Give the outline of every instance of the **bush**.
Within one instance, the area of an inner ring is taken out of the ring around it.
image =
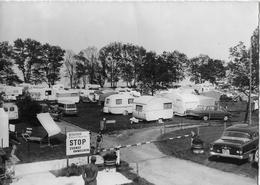
[[[41,112],[41,107],[39,103],[31,99],[30,94],[25,92],[22,96],[17,99],[17,104],[19,112],[19,116],[22,121],[26,121],[33,124],[39,124],[38,119],[37,121],[36,115]]]

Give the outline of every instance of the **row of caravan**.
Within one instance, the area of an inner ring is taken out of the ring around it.
[[[132,113],[134,118],[150,121],[161,119],[170,119],[175,115],[186,116],[186,110],[193,109],[200,105],[208,106],[211,105],[215,105],[215,99],[213,98],[202,96],[190,94],[167,93],[163,93],[156,96],[142,96],[137,98],[133,96],[125,94],[114,94],[107,97],[105,99],[103,110],[103,112],[107,113],[118,114],[125,114]]]

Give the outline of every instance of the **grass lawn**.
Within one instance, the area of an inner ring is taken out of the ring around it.
[[[243,175],[255,178],[258,174],[258,169],[251,166],[251,164],[246,161],[242,161],[234,159],[221,158],[217,160],[209,160],[209,144],[214,141],[220,137],[224,129],[223,125],[214,126],[200,127],[199,132],[200,138],[204,141],[205,145],[205,154],[193,154],[190,149],[190,142],[191,144],[190,138],[169,141],[169,140],[158,143],[155,143],[159,150],[165,154],[174,156],[182,159],[189,160],[214,168],[224,171]],[[163,139],[179,135],[188,134],[192,131],[191,130],[197,131],[197,129],[183,129],[185,130],[180,130],[173,132],[166,133],[166,134],[159,137],[158,139]]]

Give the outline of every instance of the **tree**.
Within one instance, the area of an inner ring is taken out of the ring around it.
[[[101,73],[104,78],[111,82],[111,87],[115,87],[120,78],[120,72],[119,63],[122,58],[122,43],[118,42],[113,42],[115,43],[110,43],[110,44],[100,49],[99,54],[99,60],[101,61],[102,69],[102,73]]]
[[[240,41],[236,46],[230,48],[230,61],[228,64],[229,73],[228,77],[231,84],[236,87],[242,92],[250,99],[250,93],[249,95],[250,85],[250,59],[251,61],[252,72],[251,74],[252,78],[251,85],[251,90],[254,91],[258,91],[259,87],[259,35],[259,31],[260,30],[256,29],[253,34],[251,38],[251,47],[247,49],[243,42]],[[247,119],[248,111],[250,105],[248,100],[247,113],[245,117],[245,122]],[[250,56],[251,53],[251,58]]]
[[[50,86],[56,84],[54,83],[60,79],[60,69],[63,64],[63,58],[65,51],[58,46],[52,46],[46,43],[42,47],[42,56],[41,60],[36,64],[39,66],[35,67],[35,68],[33,72],[36,77],[36,79],[39,79],[39,81],[43,81],[45,82]]]
[[[98,59],[98,52],[97,48],[93,47],[89,47],[83,50],[77,55],[75,57],[77,60],[77,65],[76,69],[78,77],[81,78],[82,78],[83,84],[84,89],[87,82],[87,78],[90,84],[100,84],[102,87],[104,83],[102,82],[101,65]]]
[[[224,78],[226,75],[226,69],[224,66],[224,61],[223,61],[216,59],[211,59],[209,56],[205,55],[200,55],[197,57],[195,57],[190,60],[188,64],[188,70],[191,76],[191,80],[194,81],[196,82],[194,83],[203,83],[204,81],[208,81],[212,83],[216,83],[217,80],[220,79]]]
[[[6,84],[9,85],[13,85],[16,83],[20,83],[21,81],[17,75],[14,72],[12,68],[13,66],[12,57],[11,59],[12,53],[13,51],[12,46],[9,45],[8,42],[0,42],[0,83]]]
[[[163,54],[161,56],[163,59],[166,66],[164,67],[166,68],[165,75],[167,75],[167,79],[168,83],[177,82],[178,82],[184,78],[184,68],[187,63],[188,63],[188,59],[186,55],[177,51],[173,51],[175,52],[163,52]]]
[[[65,54],[64,61],[66,77],[69,77],[70,83],[71,88],[76,87],[78,85],[79,81],[79,79],[76,72],[76,62],[77,62],[75,58],[75,53],[71,50],[67,50]]]
[[[161,56],[157,56],[155,52],[147,52],[144,58],[140,68],[140,72],[141,70],[142,72],[139,77],[139,81],[141,82],[141,88],[145,90],[149,90],[148,93],[150,91],[152,95],[154,94],[156,90],[160,89],[165,88],[165,84],[167,84],[169,79],[167,74],[163,72],[167,71],[166,70],[166,64]]]
[[[123,80],[127,82],[127,87],[128,85],[131,87],[136,87],[137,80],[140,73],[140,67],[143,59],[146,53],[146,50],[142,47],[136,45],[128,44],[123,44],[121,57],[122,56],[121,60],[118,61],[118,65],[120,69],[120,76]]]
[[[24,42],[22,39],[18,39],[14,41],[14,51],[12,57],[15,61],[15,62],[18,66],[18,70],[19,68],[22,72],[25,84],[26,83],[30,83],[34,80],[32,80],[33,72],[35,64],[39,63],[41,59],[41,43],[35,40],[29,39],[24,40]]]

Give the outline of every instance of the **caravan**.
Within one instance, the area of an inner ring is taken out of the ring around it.
[[[79,94],[81,94],[76,90],[60,90],[56,92],[56,97],[58,102],[63,101],[70,101],[74,103],[79,103],[80,98]]]
[[[51,101],[55,101],[56,99],[56,90],[49,88],[31,88],[27,91],[30,93],[31,98],[37,101],[42,101],[46,100]]]
[[[133,111],[133,105],[134,97],[126,94],[114,94],[105,98],[104,109],[103,107],[103,112],[107,113],[118,114],[125,114],[132,113]]]
[[[11,102],[7,102],[9,103],[4,103],[3,106],[4,110],[8,115],[9,120],[17,120],[19,119],[18,112],[18,108],[16,104]]]
[[[134,101],[133,112],[133,117],[144,120],[149,121],[151,121],[163,119],[171,119],[173,116],[173,112],[172,101],[166,98],[161,97],[147,96],[142,96],[138,98],[137,97]]]
[[[202,96],[192,94],[188,94],[182,93],[175,91],[176,92],[167,93],[163,93],[156,96],[161,97],[163,97],[171,100],[173,104],[173,111],[175,115],[184,116],[186,115],[186,111],[189,110],[195,109],[198,105],[202,105],[206,106],[215,105],[215,99],[213,98]]]

